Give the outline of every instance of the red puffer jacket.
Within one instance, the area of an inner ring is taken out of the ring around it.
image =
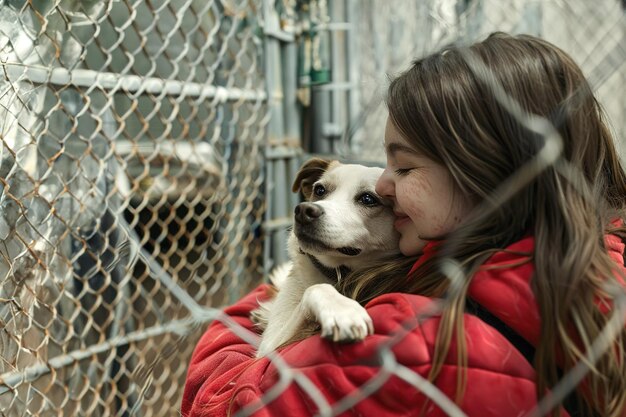
[[[332,407],[332,415],[353,416],[419,416],[426,397],[417,387],[421,378],[427,378],[431,366],[439,319],[433,316],[420,322],[414,319],[427,314],[434,301],[421,296],[393,293],[378,297],[365,306],[374,323],[375,334],[356,344],[336,344],[315,336],[288,346],[281,351],[281,357],[292,370],[282,375],[267,358],[255,359],[255,348],[241,339],[222,323],[215,321],[200,340],[191,359],[181,409],[183,416],[227,416],[247,406],[255,417],[308,416],[317,414],[325,407]],[[475,316],[465,314],[465,330],[467,345],[467,385],[460,407],[467,416],[496,417],[523,415],[536,405],[534,370],[521,353],[499,332]],[[519,253],[532,253],[533,239],[527,238],[508,247],[511,252],[500,252],[491,257],[473,279],[469,293],[471,297],[535,347],[539,339],[540,319],[529,283],[533,268],[527,257]],[[249,315],[264,296],[266,287],[261,286],[225,311],[233,320],[246,329],[254,331]],[[449,397],[454,398],[458,366],[454,344],[436,381],[436,387]],[[608,235],[606,240],[611,255],[623,270],[624,245],[618,237]],[[430,401],[426,416],[443,416],[448,415]],[[378,354],[389,350],[394,355]]]

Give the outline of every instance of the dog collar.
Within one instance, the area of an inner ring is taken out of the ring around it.
[[[306,253],[300,249],[301,254],[306,254],[314,266],[325,276],[331,281],[340,282],[344,276],[345,276],[352,270],[345,265],[341,265],[335,268],[331,268],[324,265],[315,257],[308,253]]]

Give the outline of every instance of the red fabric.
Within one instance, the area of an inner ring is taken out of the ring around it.
[[[255,348],[244,341],[226,326],[217,321],[210,326],[197,345],[189,366],[181,410],[183,416],[226,416],[246,407],[254,407],[254,417],[303,416],[315,415],[320,410],[315,398],[293,376],[306,377],[328,404],[336,406],[347,396],[355,397],[370,384],[376,384],[377,388],[362,399],[346,405],[342,416],[418,416],[426,399],[415,386],[390,372],[382,366],[380,352],[390,345],[395,360],[407,370],[426,378],[430,370],[439,321],[438,317],[415,320],[421,316],[428,316],[428,310],[433,307],[433,300],[415,295],[394,293],[382,295],[371,301],[366,307],[374,323],[375,334],[356,344],[336,344],[314,336],[281,349],[281,357],[293,371],[281,377],[276,367],[267,358],[255,359]],[[467,345],[467,387],[460,407],[469,416],[494,417],[523,415],[536,405],[533,368],[517,350],[498,332],[473,316],[465,315],[465,330]],[[469,290],[470,296],[536,346],[539,332],[539,314],[529,283],[533,268],[528,258],[533,248],[533,238],[527,238],[492,256],[474,278]],[[262,285],[224,312],[247,331],[255,331],[248,315],[265,296],[266,286]],[[452,347],[435,385],[448,396],[454,398],[458,368],[455,349]],[[619,239],[607,238],[607,244],[612,257],[622,266],[624,246]],[[431,417],[447,415],[430,401],[425,416]]]

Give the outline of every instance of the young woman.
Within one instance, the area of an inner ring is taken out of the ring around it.
[[[412,67],[391,82],[387,100],[389,116],[384,140],[388,165],[377,186],[378,193],[393,201],[403,258],[350,274],[340,285],[342,292],[365,304],[376,331],[362,343],[340,345],[312,336],[281,349],[281,363],[254,359],[254,349],[223,323],[215,322],[203,336],[191,359],[182,407],[183,416],[219,416],[231,414],[263,416],[353,415],[358,416],[459,415],[482,416],[560,415],[625,417],[626,413],[626,309],[624,251],[626,204],[626,177],[601,111],[582,73],[570,57],[550,43],[530,36],[513,36],[497,33],[470,47],[451,47],[415,62]],[[262,286],[226,311],[238,325],[253,331],[249,315],[265,292]]]

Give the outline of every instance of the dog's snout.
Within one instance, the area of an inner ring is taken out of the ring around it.
[[[306,203],[301,203],[296,206],[294,211],[295,217],[296,222],[303,224],[308,224],[313,222],[323,215],[324,213],[323,209],[319,205],[312,203],[304,202]]]

